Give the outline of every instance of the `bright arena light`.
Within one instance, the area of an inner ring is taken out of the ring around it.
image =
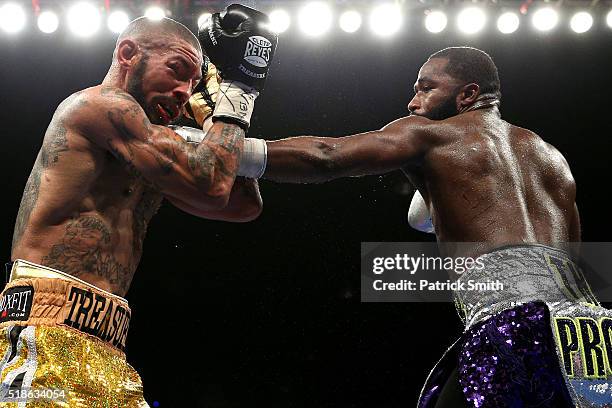
[[[112,12],[108,17],[107,25],[110,31],[118,34],[122,32],[128,25],[130,21],[127,13],[123,11],[118,10]]]
[[[517,14],[513,12],[508,12],[501,14],[497,21],[497,26],[499,31],[504,34],[509,34],[515,32],[518,28],[520,24],[519,18]]]
[[[145,16],[151,20],[156,21],[162,20],[166,15],[165,11],[161,8],[156,6],[153,6],[148,8],[145,12]]]
[[[39,14],[37,21],[37,25],[40,31],[46,34],[49,34],[55,32],[59,26],[59,21],[58,17],[54,12],[50,11],[44,11]]]
[[[612,10],[610,10],[607,15],[606,20],[607,24],[611,29],[612,27]]]
[[[581,11],[573,15],[570,22],[570,26],[573,31],[580,34],[588,31],[592,27],[593,23],[593,17],[587,12]]]
[[[198,27],[202,26],[208,19],[212,17],[212,14],[207,12],[203,13],[198,17],[197,24]]]
[[[300,29],[307,35],[314,37],[322,35],[328,31],[332,22],[332,13],[330,8],[326,3],[320,2],[312,2],[302,8],[299,13],[298,18]]]
[[[67,17],[68,25],[71,31],[76,35],[80,37],[89,37],[99,30],[101,16],[98,9],[90,3],[82,2],[83,3],[78,3],[69,9]]]
[[[19,5],[11,3],[8,3],[0,7],[0,28],[4,31],[8,33],[15,33],[23,29],[25,25],[26,21],[26,14],[23,8]]]
[[[557,25],[559,17],[557,12],[551,8],[547,7],[538,10],[534,13],[532,21],[535,28],[540,31],[548,31],[552,29]]]
[[[359,12],[353,10],[349,10],[342,13],[340,17],[339,22],[340,28],[344,31],[348,33],[353,33],[357,31],[361,26],[362,22],[362,18]]]
[[[382,4],[372,10],[369,20],[372,31],[380,36],[387,37],[399,31],[402,23],[402,13],[400,8],[394,4]]]
[[[289,15],[287,11],[281,9],[277,9],[272,11],[269,15],[270,23],[270,27],[273,31],[277,33],[281,33],[285,31],[289,28],[291,20]]]
[[[486,21],[486,16],[484,12],[481,8],[475,7],[469,7],[462,10],[459,14],[457,18],[458,28],[463,32],[467,34],[473,34],[478,32],[484,28]]]
[[[425,26],[428,31],[432,33],[440,33],[446,28],[448,20],[446,14],[441,11],[433,11],[428,13],[425,19]]]

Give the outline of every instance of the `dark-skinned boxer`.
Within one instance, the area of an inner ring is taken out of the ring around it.
[[[499,110],[501,94],[497,68],[487,53],[470,47],[452,47],[433,54],[421,68],[414,89],[415,95],[408,105],[409,114],[377,130],[338,138],[306,136],[270,141],[255,168],[262,168],[263,177],[280,182],[315,183],[343,177],[374,175],[401,169],[419,192],[410,218],[411,224],[422,230],[435,232],[439,243],[470,242],[469,255],[479,255],[485,268],[472,268],[456,279],[476,282],[499,281],[506,290],[497,291],[455,291],[455,299],[465,324],[465,332],[433,370],[422,391],[418,407],[571,407],[575,406],[602,407],[611,405],[612,313],[600,306],[567,251],[567,243],[580,241],[580,222],[576,201],[576,186],[567,162],[559,152],[533,132],[503,121]]]

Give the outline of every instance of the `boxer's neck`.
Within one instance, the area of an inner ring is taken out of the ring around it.
[[[463,108],[458,113],[463,113],[481,109],[489,108],[494,107],[498,108],[500,104],[500,100],[497,98],[491,97],[493,98],[485,98],[477,101],[471,105]]]
[[[121,69],[113,64],[107,73],[101,84],[103,86],[114,87],[126,90],[126,74],[121,72]]]

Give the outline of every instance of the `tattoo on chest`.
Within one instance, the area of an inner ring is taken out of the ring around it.
[[[65,232],[60,243],[53,246],[47,255],[42,258],[42,264],[62,271],[78,277],[85,273],[95,274],[107,280],[111,285],[125,289],[129,286],[135,268],[132,264],[125,265],[119,262],[111,251],[111,231],[102,220],[94,216],[81,216],[72,220],[66,225]]]

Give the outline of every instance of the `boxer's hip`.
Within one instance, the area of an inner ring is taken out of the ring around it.
[[[433,371],[423,393],[421,407],[430,406],[426,400],[443,380],[451,368],[456,367],[464,400],[481,407],[528,406],[557,407],[607,407],[612,405],[612,312],[600,306],[578,267],[564,251],[540,245],[525,245],[502,248],[484,255],[480,258],[484,267],[472,269],[461,276],[461,280],[478,282],[499,281],[504,289],[493,291],[475,291],[463,290],[455,292],[455,300],[466,327],[462,336],[451,348]]]
[[[472,268],[459,277],[459,281],[472,283],[472,285],[457,285],[463,288],[476,286],[480,283],[482,288],[492,281],[496,283],[496,290],[459,290],[454,292],[455,303],[458,311],[467,328],[503,310],[532,301],[540,301],[549,303],[560,302],[569,302],[594,306],[599,305],[580,269],[565,251],[542,245],[521,245],[500,248],[480,256],[481,266]]]
[[[0,298],[0,387],[0,400],[13,407],[29,406],[99,407],[106,406],[129,407],[147,407],[143,397],[140,377],[134,369],[127,363],[124,352],[130,317],[130,308],[125,300],[62,272],[24,261],[16,261],[13,265],[10,279]]]

